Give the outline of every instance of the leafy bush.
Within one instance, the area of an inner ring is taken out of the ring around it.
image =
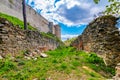
[[[90,54],[87,59],[88,62],[91,63],[97,64],[97,63],[101,64],[99,63],[103,63],[103,59],[97,56],[98,55],[94,53],[90,53]]]
[[[62,70],[68,69],[66,68],[68,67],[67,64],[63,63],[62,63],[60,67]]]
[[[12,69],[15,69],[16,68],[15,64],[11,61],[7,59],[3,60],[5,61],[0,61],[1,65],[0,63],[0,74],[1,74]]]
[[[89,66],[94,70],[98,72],[101,70],[102,70],[107,73],[110,73],[112,77],[114,74],[115,76],[115,68],[108,66],[106,66],[102,58],[98,57],[97,54],[93,53],[89,53],[91,54],[87,57],[87,62],[90,63],[90,65]],[[91,64],[91,63],[92,63],[93,64]]]
[[[76,67],[80,66],[80,62],[78,61],[74,61],[73,60],[72,65]]]

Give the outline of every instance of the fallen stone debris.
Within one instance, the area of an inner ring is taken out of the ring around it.
[[[120,63],[118,63],[116,67],[116,74],[113,78],[113,80],[120,80]]]

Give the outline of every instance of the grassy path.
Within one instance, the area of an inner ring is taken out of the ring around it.
[[[37,60],[32,59],[28,60],[24,58],[23,53],[25,52],[21,52],[16,58],[12,59],[10,59],[10,56],[9,56],[4,59],[0,60],[0,80],[8,79],[9,80],[34,80],[32,79],[41,80],[106,80],[106,78],[108,78],[112,75],[109,73],[113,73],[114,75],[114,69],[105,66],[101,58],[97,57],[95,54],[91,53],[89,53],[89,54],[82,51],[76,51],[74,48],[70,47],[63,47],[65,48],[60,48],[53,51],[50,51],[46,53],[49,56],[46,58],[42,58],[38,56],[37,59]]]

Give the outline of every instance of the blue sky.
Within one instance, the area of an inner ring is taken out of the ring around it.
[[[94,19],[94,15],[96,15],[100,12],[105,10],[105,6],[108,4],[107,0],[101,0],[99,4],[96,4],[92,1],[94,0],[26,0],[26,3],[32,7],[39,13],[48,20],[54,22],[54,24],[59,24],[61,27],[61,34],[62,40],[65,40],[69,38],[75,37],[81,34],[86,27],[86,25]]]

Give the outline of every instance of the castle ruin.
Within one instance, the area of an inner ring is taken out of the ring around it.
[[[36,12],[33,8],[28,5],[26,5],[26,10],[27,18],[27,22],[32,26],[38,29],[39,31],[47,33],[47,32],[51,32],[51,33],[56,35],[60,40],[61,38],[61,33],[60,26],[59,25],[55,26],[57,25],[53,25],[53,22],[50,22],[47,20],[42,16]],[[20,19],[21,20],[23,20],[22,11],[22,0],[1,0],[0,3],[0,12],[3,13],[16,17]]]

